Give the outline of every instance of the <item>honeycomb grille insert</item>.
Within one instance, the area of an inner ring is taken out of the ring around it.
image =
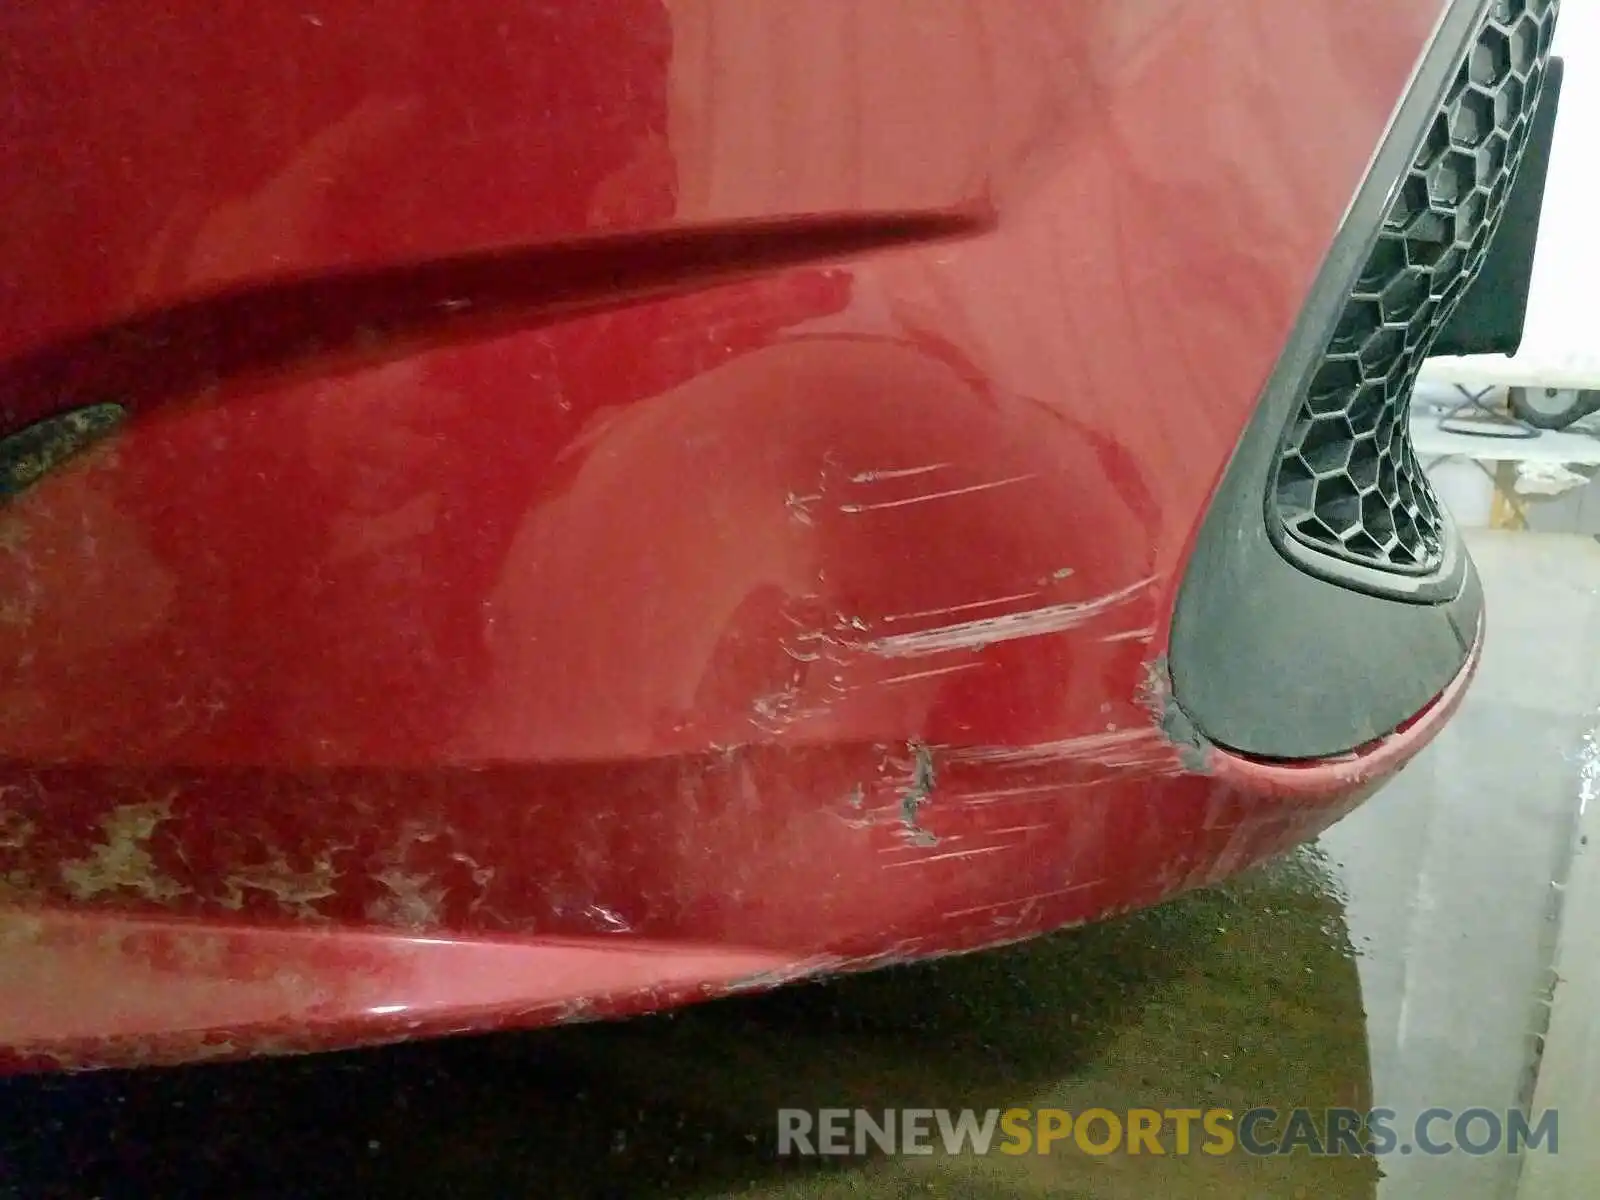
[[[1391,574],[1429,576],[1443,566],[1445,529],[1440,504],[1414,454],[1408,426],[1411,391],[1429,347],[1483,263],[1525,144],[1555,26],[1559,0],[1499,0],[1469,47],[1410,167],[1394,192],[1381,229],[1301,396],[1283,441],[1269,495],[1271,515],[1291,541],[1291,558],[1311,553]]]

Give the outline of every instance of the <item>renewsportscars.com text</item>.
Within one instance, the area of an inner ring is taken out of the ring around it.
[[[777,1110],[777,1153],[782,1156],[953,1155],[1080,1153],[1090,1155],[1280,1155],[1505,1154],[1559,1153],[1559,1120],[1555,1109],[1531,1115],[1518,1110],[1428,1108],[1404,1123],[1393,1109],[1277,1109],[1261,1107],[1238,1113],[1222,1108],[1036,1109],[987,1109],[913,1108],[882,1110],[839,1108]]]

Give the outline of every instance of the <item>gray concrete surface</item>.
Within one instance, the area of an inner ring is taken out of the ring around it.
[[[1486,591],[1488,633],[1479,673],[1457,717],[1397,780],[1325,836],[1323,843],[1340,867],[1350,932],[1358,949],[1376,1103],[1413,1115],[1433,1106],[1507,1108],[1531,1099],[1535,1040],[1545,1027],[1556,932],[1553,882],[1563,877],[1571,852],[1580,791],[1581,752],[1600,712],[1600,547],[1591,537],[1466,530]],[[1414,1155],[1385,1161],[1384,1200],[1498,1200],[1515,1194],[1519,1158]]]
[[[1571,1134],[1558,1155],[1540,1156],[1525,1163],[1517,1200],[1589,1200],[1600,1192],[1600,1141],[1589,1134],[1600,1124],[1600,974],[1600,733],[1599,729],[1588,738],[1580,757],[1581,812],[1578,845],[1563,888],[1561,932],[1555,966],[1554,1002],[1534,1099],[1535,1108],[1568,1114]]]

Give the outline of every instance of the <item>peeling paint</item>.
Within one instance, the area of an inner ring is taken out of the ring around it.
[[[1167,660],[1164,655],[1146,663],[1145,677],[1139,691],[1138,701],[1152,716],[1163,737],[1174,746],[1184,767],[1192,771],[1204,773],[1209,771],[1210,745],[1173,697]]]
[[[158,825],[171,818],[172,796],[163,801],[119,806],[105,815],[99,822],[105,841],[86,857],[61,864],[59,870],[64,887],[76,899],[87,900],[106,892],[130,891],[146,899],[167,903],[185,894],[185,888],[159,871],[147,846]]]
[[[302,918],[316,917],[315,902],[335,895],[337,873],[332,862],[332,850],[326,850],[304,871],[291,867],[284,852],[279,848],[268,862],[232,870],[222,881],[223,896],[217,902],[235,912],[242,907],[246,891],[269,894],[277,904]]]
[[[383,888],[383,893],[370,901],[364,910],[369,920],[410,930],[436,925],[441,921],[447,891],[432,875],[407,865],[414,847],[420,843],[434,843],[441,833],[416,822],[407,822],[399,831],[393,844],[379,859],[380,868],[370,872],[370,880]]]
[[[931,846],[938,844],[938,838],[920,825],[919,811],[930,799],[936,785],[936,773],[932,751],[926,743],[914,739],[907,744],[912,758],[912,772],[909,784],[900,795],[899,814],[905,839],[910,846]]]
[[[415,929],[437,925],[441,920],[446,891],[426,874],[397,867],[392,867],[372,875],[372,880],[387,889],[388,894],[373,900],[366,908],[370,919],[399,927]]]
[[[412,930],[439,926],[444,922],[450,891],[447,879],[433,871],[418,868],[410,861],[414,848],[420,844],[432,844],[451,837],[446,830],[427,826],[419,822],[406,822],[388,849],[377,856],[368,876],[382,891],[365,906],[365,916],[375,922]],[[473,857],[458,850],[452,850],[444,857],[467,868],[476,891],[470,899],[461,896],[469,913],[482,907],[494,876],[493,867],[481,867]]]
[[[0,849],[9,849],[20,850],[26,848],[35,831],[34,822],[19,813],[8,811],[0,811]]]
[[[924,631],[890,635],[867,641],[862,648],[884,657],[916,657],[957,650],[976,649],[996,643],[1063,632],[1075,628],[1137,596],[1154,582],[1153,575],[1091,600],[1051,605],[1025,612],[971,620]]]

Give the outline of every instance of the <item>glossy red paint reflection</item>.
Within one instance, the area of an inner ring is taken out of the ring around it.
[[[118,399],[135,414],[122,433],[0,513],[0,929],[0,1035],[15,1065],[120,1063],[270,1051],[635,1010],[785,978],[991,944],[1153,901],[1310,837],[1427,739],[1453,699],[1360,762],[1295,773],[1230,761],[1184,762],[1147,708],[1192,532],[1437,13],[1435,0],[826,3],[320,4],[298,9],[192,0],[138,24],[108,5],[27,3],[0,13],[0,62],[14,100],[0,116],[0,417],[8,431],[66,404]]]

